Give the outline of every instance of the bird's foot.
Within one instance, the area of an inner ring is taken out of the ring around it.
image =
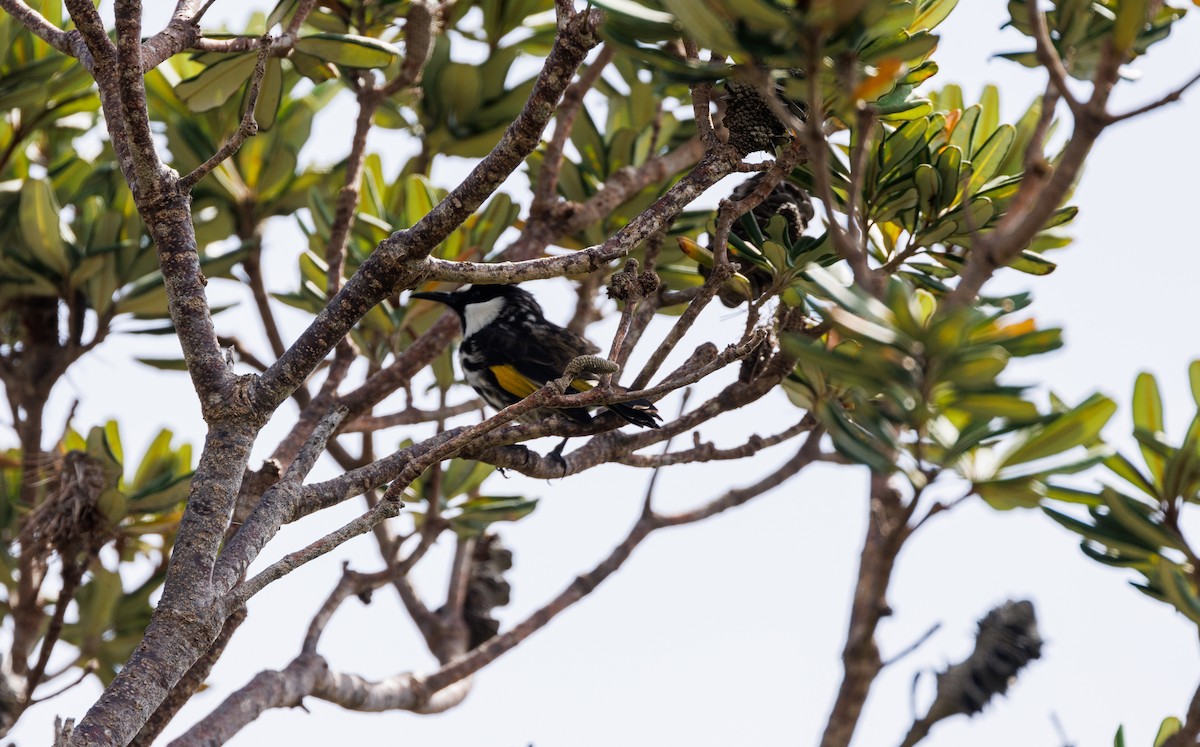
[[[561,477],[566,478],[568,466],[563,455],[563,451],[569,439],[565,438],[547,455],[561,466]]]

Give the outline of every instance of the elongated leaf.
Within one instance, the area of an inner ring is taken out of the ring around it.
[[[966,195],[973,195],[981,189],[998,171],[1015,139],[1015,128],[1007,123],[998,127],[971,158],[971,172],[965,191]]]
[[[303,37],[296,41],[295,48],[302,52],[338,65],[354,68],[380,68],[388,66],[399,58],[400,53],[398,47],[373,38],[347,34],[320,33]]]
[[[21,185],[19,225],[21,237],[35,260],[65,277],[71,271],[61,233],[59,221],[59,209],[51,184],[45,179],[28,179]]]
[[[176,95],[185,102],[190,110],[196,112],[206,111],[226,103],[247,81],[254,70],[257,56],[247,53],[230,56],[208,67],[193,77],[179,83],[175,88]]]
[[[1139,374],[1135,382],[1132,406],[1132,416],[1135,427],[1155,435],[1162,434],[1164,429],[1163,408],[1160,391],[1155,377],[1147,371]],[[1162,485],[1165,458],[1143,443],[1140,448],[1144,459],[1153,479],[1158,485]]]
[[[1061,415],[1048,425],[1037,428],[1004,459],[1004,465],[1011,466],[1058,454],[1080,445],[1087,445],[1097,437],[1100,431],[1116,411],[1116,404],[1105,396],[1096,394],[1075,408]]]

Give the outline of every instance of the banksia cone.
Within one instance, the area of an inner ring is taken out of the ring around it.
[[[937,695],[926,716],[915,723],[903,745],[913,745],[926,735],[933,724],[947,717],[960,714],[975,715],[996,695],[1004,694],[1019,672],[1031,661],[1040,657],[1042,642],[1038,632],[1033,604],[1028,601],[1008,601],[990,611],[978,624],[975,650],[966,660],[937,675]]]
[[[793,137],[788,127],[780,121],[754,84],[734,78],[728,78],[724,84],[725,92],[721,99],[724,104],[723,124],[728,131],[728,142],[743,156],[759,151],[774,152],[776,146],[785,144]],[[776,85],[776,95],[783,106],[795,113],[802,120],[806,118],[807,108],[803,102],[794,102],[784,96],[782,87]],[[804,78],[803,70],[791,69],[788,74],[798,78]]]
[[[815,214],[808,193],[801,188],[785,180],[777,185],[770,194],[752,211],[751,216],[764,234],[770,221],[776,215],[782,216],[786,223],[786,239],[790,244],[798,240]],[[738,261],[741,266],[740,273],[749,281],[751,297],[756,298],[775,280],[773,274],[768,270],[754,264],[749,259],[737,257],[736,250],[731,250],[731,260]],[[747,300],[744,294],[735,287],[724,286],[717,293],[724,306],[735,308]],[[736,187],[729,198],[735,202],[744,199],[756,189],[765,175],[757,174]],[[755,242],[740,219],[731,226],[731,234],[751,243]],[[702,265],[698,267],[703,277],[708,278],[711,273],[710,269]],[[708,245],[715,250],[712,236]]]
[[[787,239],[793,243],[798,240],[815,214],[809,195],[801,188],[787,181],[783,181],[751,212],[756,222],[764,231],[771,218],[776,215],[782,215],[787,222]],[[761,173],[737,186],[730,195],[732,200],[739,201],[750,195],[766,175]],[[739,223],[735,222],[731,229],[732,233],[745,240],[751,240],[746,231]]]
[[[474,649],[496,635],[500,624],[491,615],[492,609],[509,604],[511,587],[504,577],[504,573],[512,567],[512,552],[503,547],[498,536],[494,534],[484,534],[476,541],[464,605],[464,618],[468,628],[470,648]]]
[[[759,151],[773,152],[776,146],[788,141],[788,131],[784,124],[780,122],[753,84],[729,78],[725,84],[725,94],[723,98],[725,103],[724,124],[729,133],[728,142],[743,156]]]

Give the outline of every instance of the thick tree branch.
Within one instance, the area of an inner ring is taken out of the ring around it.
[[[896,557],[907,534],[905,522],[906,507],[897,491],[889,485],[887,474],[871,473],[868,528],[861,555],[859,570],[852,603],[848,634],[842,657],[845,672],[821,742],[821,747],[847,747],[850,743],[872,684],[883,666],[875,635],[879,622],[891,613],[886,597]]]
[[[242,606],[226,619],[220,634],[205,653],[174,686],[167,697],[153,713],[128,747],[150,747],[157,738],[178,712],[204,684],[216,662],[224,652],[234,633],[246,618],[246,609]]]
[[[225,546],[212,571],[212,584],[217,594],[223,593],[233,588],[249,566],[282,525],[291,520],[302,495],[302,482],[326,446],[331,435],[346,414],[345,408],[335,408],[320,422],[278,482],[269,487],[251,514]]]

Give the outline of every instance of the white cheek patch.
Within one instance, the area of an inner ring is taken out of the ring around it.
[[[464,309],[465,323],[464,336],[470,336],[488,325],[498,316],[504,305],[505,301],[501,296],[484,302],[468,304]]]

